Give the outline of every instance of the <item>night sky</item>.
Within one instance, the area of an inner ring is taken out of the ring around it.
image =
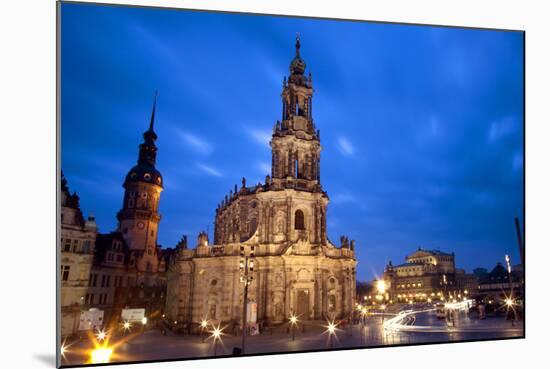
[[[271,157],[269,141],[273,125],[281,116],[281,84],[293,56],[296,31],[301,34],[301,53],[314,82],[313,115],[322,135],[321,181],[330,198],[327,220],[329,238],[336,244],[343,233],[356,240],[359,280],[369,280],[380,274],[389,259],[398,264],[419,247],[455,252],[457,265],[470,271],[479,265],[490,269],[509,252],[515,265],[519,262],[513,217],[523,215],[523,34],[515,32],[384,24],[74,4],[63,4],[61,23],[61,165],[71,190],[78,192],[85,215],[93,213],[102,233],[116,229],[116,212],[121,208],[124,176],[136,162],[142,134],[148,127],[155,89],[159,91],[155,128],[159,138],[157,167],[164,176],[164,191],[161,196],[159,242],[164,247],[173,247],[183,234],[188,234],[194,247],[197,233],[208,228],[212,239],[215,207],[244,175],[250,184],[258,183],[270,172]]]

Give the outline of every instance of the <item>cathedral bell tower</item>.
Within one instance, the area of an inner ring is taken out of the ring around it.
[[[155,168],[157,151],[157,147],[155,143],[157,136],[154,130],[154,123],[157,98],[156,94],[150,121],[149,129],[143,133],[143,142],[139,147],[139,154],[137,164],[128,172],[123,185],[125,190],[122,209],[118,213],[119,229],[128,245],[130,250],[135,256],[135,265],[138,271],[149,272],[156,272],[158,268],[157,243],[158,226],[161,218],[158,209],[160,194],[163,189],[162,174]]]
[[[271,175],[274,188],[292,188],[318,192],[322,191],[320,183],[320,154],[321,150],[319,132],[315,127],[312,112],[312,103],[313,93],[311,72],[308,76],[304,75],[306,64],[300,55],[300,39],[297,35],[295,44],[296,54],[290,65],[290,76],[283,79],[282,102],[282,120],[275,123],[271,142],[272,154],[272,171]]]

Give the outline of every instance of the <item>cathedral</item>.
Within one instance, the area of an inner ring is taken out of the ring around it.
[[[195,248],[189,248],[186,236],[179,243],[166,272],[167,293],[165,314],[173,321],[195,323],[205,319],[220,322],[238,322],[243,320],[244,286],[248,282],[248,305],[254,310],[255,320],[272,324],[284,322],[292,315],[297,315],[300,320],[318,320],[348,318],[353,309],[355,298],[356,262],[353,241],[342,235],[340,246],[335,245],[328,239],[326,223],[329,198],[321,185],[320,135],[313,118],[313,91],[311,74],[305,75],[306,65],[300,54],[300,39],[296,38],[296,55],[290,65],[290,76],[284,78],[282,93],[282,117],[274,125],[271,141],[272,159],[271,174],[266,176],[264,183],[249,185],[243,177],[240,189],[236,186],[217,206],[215,218],[214,243],[210,244],[207,233],[200,233]],[[161,190],[161,176],[151,172],[150,185],[156,191],[147,191],[155,205],[155,198]],[[159,220],[149,217],[142,232],[155,232]],[[249,275],[244,278],[242,268],[246,256],[251,259]],[[127,192],[138,194],[139,190],[129,190],[133,177],[129,174]],[[124,230],[124,210],[119,219]],[[135,171],[137,178],[144,175],[139,168]],[[152,152],[144,150],[145,156]]]

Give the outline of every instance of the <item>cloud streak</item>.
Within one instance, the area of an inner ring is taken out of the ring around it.
[[[350,156],[354,155],[355,151],[355,148],[347,138],[343,136],[340,136],[337,141],[338,147],[342,155],[346,156]]]
[[[178,130],[179,136],[183,139],[185,143],[190,149],[196,153],[205,156],[211,155],[214,150],[213,145],[201,138],[191,133],[182,130]]]
[[[197,167],[204,173],[214,177],[219,177],[217,178],[223,177],[223,173],[217,169],[209,165],[202,163],[197,163]]]
[[[271,131],[267,130],[263,130],[254,128],[248,128],[249,133],[251,138],[257,143],[261,145],[266,147],[270,147],[269,142],[270,144],[271,136],[272,136]]]

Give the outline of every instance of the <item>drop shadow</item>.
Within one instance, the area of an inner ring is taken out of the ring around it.
[[[49,366],[55,368],[57,367],[55,354],[51,354],[39,353],[33,355],[34,359],[35,359],[40,362]]]

